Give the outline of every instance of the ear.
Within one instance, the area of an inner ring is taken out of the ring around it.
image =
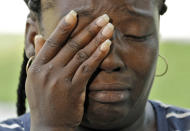
[[[35,56],[35,46],[34,39],[37,34],[38,34],[38,30],[36,21],[35,21],[30,17],[28,17],[26,23],[25,38],[25,52],[27,57],[30,58],[31,56]]]

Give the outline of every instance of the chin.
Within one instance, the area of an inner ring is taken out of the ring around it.
[[[116,130],[123,129],[127,127],[130,127],[132,123],[133,123],[143,114],[147,100],[148,99],[143,99],[143,102],[141,97],[136,97],[139,98],[134,101],[130,98],[123,102],[115,103],[104,103],[98,102],[88,98],[85,104],[85,110],[83,120],[80,126],[81,126],[92,129],[99,130]]]
[[[96,102],[90,99],[87,107],[83,118],[83,123],[82,121],[81,125],[86,127],[100,130],[104,130],[117,129],[120,127],[120,128],[125,125],[123,121],[125,120],[130,110],[131,106],[126,103],[127,102],[120,103],[116,103],[112,104],[108,103],[108,104]]]

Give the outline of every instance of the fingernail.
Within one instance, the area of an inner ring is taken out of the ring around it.
[[[77,14],[74,10],[72,10],[66,15],[65,20],[65,22],[68,23],[73,23],[74,19],[76,18]]]
[[[105,26],[109,21],[110,19],[108,15],[106,14],[102,15],[97,21],[96,24],[101,27]]]
[[[41,35],[36,35],[34,39],[34,43],[37,44],[39,40],[43,39],[43,36]]]
[[[109,40],[107,40],[103,43],[102,44],[100,48],[101,51],[105,51],[109,49],[111,45],[112,42],[108,39]]]
[[[112,33],[114,29],[114,28],[113,24],[109,23],[105,26],[105,27],[102,32],[102,35],[106,36],[110,36],[111,33],[112,35]]]

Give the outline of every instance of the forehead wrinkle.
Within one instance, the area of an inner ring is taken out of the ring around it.
[[[150,18],[152,19],[153,17],[153,13],[150,11],[138,8],[135,7],[127,3],[125,3],[125,5],[124,3],[120,9],[121,11],[122,12],[131,16],[135,16],[139,17]]]
[[[149,11],[137,8],[133,7],[134,8],[129,7],[128,9],[127,7],[127,11],[130,15],[137,16],[147,18],[153,18],[153,13],[152,13]]]
[[[147,10],[136,8],[137,7],[132,7],[132,6],[126,3],[124,4],[120,4],[119,8],[118,6],[114,8],[113,7],[109,9],[108,8],[104,8],[104,12],[107,13],[111,11],[112,12],[122,11],[120,12],[124,14],[124,15],[128,15],[141,17],[148,18],[152,19],[153,17],[153,13],[150,13],[152,12]],[[96,8],[92,8],[90,5],[90,7],[86,6],[87,7],[78,8],[74,9],[79,15],[84,16],[93,17],[92,15],[98,12],[101,12],[102,8],[101,10],[100,7],[95,9]]]

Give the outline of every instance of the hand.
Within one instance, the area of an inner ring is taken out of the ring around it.
[[[84,105],[86,92],[86,88],[88,81],[93,73],[108,53],[110,49],[111,42],[109,39],[112,37],[114,28],[112,24],[107,22],[109,22],[109,18],[106,14],[94,20],[91,24],[86,27],[78,34],[71,39],[67,39],[71,33],[76,25],[77,21],[76,13],[72,10],[69,14],[62,19],[54,31],[46,41],[41,37],[37,37],[35,41],[35,45],[42,49],[36,49],[37,54],[35,59],[29,69],[27,74],[26,87],[26,93],[30,108],[31,114],[31,131],[43,131],[41,130],[50,131],[57,131],[72,130],[76,127],[81,123],[84,111]]]

